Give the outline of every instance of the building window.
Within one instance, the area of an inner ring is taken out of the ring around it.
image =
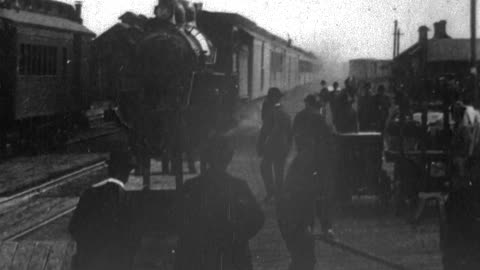
[[[52,46],[35,45],[27,44],[20,44],[19,63],[19,75],[57,75],[57,48]]]

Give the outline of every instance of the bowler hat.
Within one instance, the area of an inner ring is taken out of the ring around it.
[[[313,106],[317,106],[318,102],[318,97],[316,95],[312,94],[309,94],[305,97],[304,102],[308,105]]]
[[[280,89],[276,87],[273,87],[269,89],[268,92],[267,96],[270,98],[276,98],[274,97],[278,98],[283,96],[283,94],[280,90]]]

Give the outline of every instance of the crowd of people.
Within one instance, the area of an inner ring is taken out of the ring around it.
[[[277,221],[291,259],[289,270],[314,270],[315,260],[314,228],[316,219],[320,221],[321,234],[326,238],[335,239],[334,224],[331,214],[335,199],[335,186],[338,179],[338,150],[334,139],[338,133],[365,131],[383,131],[391,104],[383,86],[379,86],[375,95],[371,93],[371,84],[365,84],[359,97],[347,79],[344,90],[340,90],[337,83],[333,83],[333,91],[329,91],[323,81],[321,90],[304,98],[304,107],[292,120],[282,104],[283,94],[279,88],[270,88],[261,110],[262,124],[256,147],[257,153],[261,158],[260,171],[264,181],[266,194],[264,203],[274,202]],[[231,141],[225,136],[213,136],[209,141],[202,154],[209,166],[200,175],[186,182],[180,196],[176,198],[169,220],[179,238],[175,252],[175,269],[185,270],[194,269],[253,269],[252,260],[248,242],[262,229],[265,219],[264,213],[245,180],[234,177],[227,172],[227,168],[232,159],[234,152]],[[134,210],[126,194],[124,185],[133,166],[128,152],[112,152],[109,163],[109,178],[84,192],[71,221],[69,229],[77,244],[77,252],[73,261],[73,269],[132,269],[135,254],[140,245],[139,229],[132,224]],[[468,235],[465,225],[457,220],[467,218],[458,207],[468,208],[472,205],[463,205],[465,196],[472,195],[470,191],[466,193],[454,193],[445,207],[458,210],[448,212],[447,219],[454,233],[447,234],[447,239],[455,249],[445,247],[445,265],[458,265],[456,248],[474,259],[476,252],[465,252],[463,236]],[[458,113],[461,124],[462,116],[468,125],[468,114]],[[287,165],[287,159],[294,147],[294,159]],[[396,103],[401,104],[397,96]]]
[[[358,118],[355,107],[355,93],[349,88],[340,91],[336,82],[332,93],[323,87],[318,93],[308,95],[304,100],[305,108],[299,112],[292,121],[282,104],[283,92],[277,88],[270,88],[262,108],[262,125],[257,144],[257,152],[262,158],[260,169],[266,192],[265,203],[275,202],[279,227],[291,256],[291,269],[313,269],[315,263],[313,231],[315,216],[319,217],[323,234],[334,239],[333,226],[330,214],[335,174],[335,152],[334,135],[338,132],[352,132],[358,130]],[[179,237],[176,253],[176,269],[252,269],[252,265],[248,242],[262,227],[264,222],[264,213],[245,181],[229,175],[226,170],[232,158],[234,150],[228,137],[216,136],[210,139],[202,154],[209,166],[197,177],[187,181],[171,212],[171,220]],[[133,166],[127,152],[112,152],[109,165],[109,178],[84,192],[72,219],[69,229],[77,244],[77,253],[74,258],[74,269],[131,269],[134,255],[140,244],[139,228],[132,225],[134,210],[123,187]],[[288,169],[285,168],[292,145],[296,145],[296,154]]]

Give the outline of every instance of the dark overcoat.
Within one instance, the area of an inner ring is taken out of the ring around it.
[[[214,270],[218,269],[225,270],[230,269],[243,270],[252,269],[249,246],[248,241],[260,230],[264,222],[264,215],[260,207],[257,203],[246,182],[222,172],[207,171],[205,174],[187,181],[184,187],[184,196],[176,203],[175,212],[184,214],[176,215],[178,232],[180,237],[177,253],[175,269],[184,270]]]
[[[77,245],[77,252],[74,256],[72,268],[76,270],[89,270],[130,269],[135,251],[135,238],[132,226],[131,213],[125,191],[121,182],[115,179],[109,179],[86,190],[82,195],[69,225],[69,230]]]

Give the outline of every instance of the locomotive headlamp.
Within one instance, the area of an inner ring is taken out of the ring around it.
[[[171,19],[174,14],[175,5],[175,1],[171,0],[159,0],[158,4],[155,8],[154,13],[156,17],[163,20],[167,20]]]

